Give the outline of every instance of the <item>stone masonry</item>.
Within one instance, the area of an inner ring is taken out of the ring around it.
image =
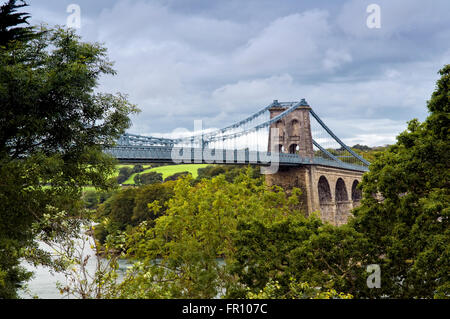
[[[301,207],[308,215],[314,212],[320,212],[321,219],[334,225],[341,225],[346,223],[352,208],[358,206],[361,198],[361,191],[356,188],[362,177],[363,172],[317,165],[305,165],[297,167],[281,167],[277,173],[265,176],[267,186],[278,185],[289,192],[295,187],[300,188],[303,193],[301,200]],[[280,152],[298,154],[303,157],[314,157],[309,116],[309,105],[301,105],[297,109],[281,120],[271,126],[279,129],[279,141],[277,145],[269,145],[269,150],[273,147]],[[286,108],[275,106],[270,109],[271,118],[283,112]]]

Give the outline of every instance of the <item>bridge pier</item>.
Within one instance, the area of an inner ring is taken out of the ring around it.
[[[316,165],[305,165],[296,167],[280,167],[279,171],[274,174],[266,175],[266,184],[269,186],[277,185],[282,187],[289,194],[294,187],[300,188],[302,192],[300,208],[308,215],[314,212],[319,212],[322,220],[338,226],[346,223],[351,213],[351,209],[359,205],[359,201],[361,197],[360,190],[356,188],[362,177],[363,172],[335,168]]]
[[[351,209],[357,206],[361,197],[360,191],[356,187],[361,180],[363,172],[345,168],[339,168],[317,164],[312,164],[315,157],[310,119],[311,108],[306,101],[302,100],[297,108],[282,119],[272,124],[270,128],[277,128],[279,132],[278,140],[272,141],[269,137],[269,150],[274,152],[297,154],[301,157],[311,159],[311,164],[306,164],[294,167],[280,167],[277,173],[270,175],[266,175],[266,182],[268,186],[276,185],[281,186],[288,194],[295,186],[303,191],[300,208],[308,215],[314,212],[319,212],[322,220],[335,225],[341,225],[346,223],[350,215]],[[277,116],[286,110],[286,106],[282,106],[276,99],[269,110],[271,119]]]

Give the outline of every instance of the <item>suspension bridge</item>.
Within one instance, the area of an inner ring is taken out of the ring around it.
[[[361,192],[358,186],[364,172],[368,171],[369,162],[356,153],[334,134],[332,130],[326,125],[308,104],[305,99],[295,102],[279,102],[275,100],[257,112],[240,121],[220,129],[197,129],[192,133],[166,137],[148,136],[125,134],[119,138],[116,145],[104,151],[115,157],[122,163],[176,163],[245,164],[261,165],[268,186],[278,185],[288,192],[295,187],[302,189],[301,207],[309,214],[318,211],[324,221],[337,225],[345,224],[352,208],[358,206],[361,198]]]
[[[273,165],[284,166],[319,165],[365,172],[370,164],[340,140],[312,109],[304,99],[299,102],[281,102],[275,101],[247,118],[221,129],[196,131],[194,135],[168,138],[130,134],[124,134],[118,141],[116,146],[105,151],[116,157],[122,163],[199,163],[222,164],[253,164],[267,166]]]

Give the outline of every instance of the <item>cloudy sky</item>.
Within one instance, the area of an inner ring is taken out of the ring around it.
[[[406,128],[406,121],[415,118],[423,119],[427,116],[426,103],[434,89],[438,69],[450,61],[450,1],[390,0],[349,0],[345,1],[329,0],[134,0],[29,0],[32,22],[65,25],[70,14],[66,11],[69,4],[78,4],[81,10],[81,28],[77,30],[84,40],[104,43],[118,73],[115,77],[103,78],[99,90],[107,92],[122,92],[128,94],[131,102],[136,104],[143,111],[133,118],[133,125],[128,132],[140,134],[167,133],[177,128],[193,129],[193,120],[203,120],[206,127],[222,127],[237,121],[269,104],[272,100],[295,101],[305,98],[327,125],[348,144],[381,145],[394,142],[397,134]],[[380,6],[380,28],[369,28],[367,6],[374,3]]]

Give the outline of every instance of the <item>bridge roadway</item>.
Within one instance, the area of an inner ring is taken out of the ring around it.
[[[157,146],[116,146],[105,150],[105,152],[113,156],[121,163],[132,163],[136,164],[155,163],[173,163],[178,164],[183,163],[188,164],[243,164],[241,165],[251,164],[265,166],[273,166],[275,165],[291,167],[307,165],[318,165],[343,169],[362,172],[368,171],[368,167],[333,160],[329,160],[319,157],[302,157],[297,154],[277,153],[250,151],[248,149],[236,150],[226,150],[220,149],[216,150],[207,148],[203,149],[199,148],[183,147]]]

